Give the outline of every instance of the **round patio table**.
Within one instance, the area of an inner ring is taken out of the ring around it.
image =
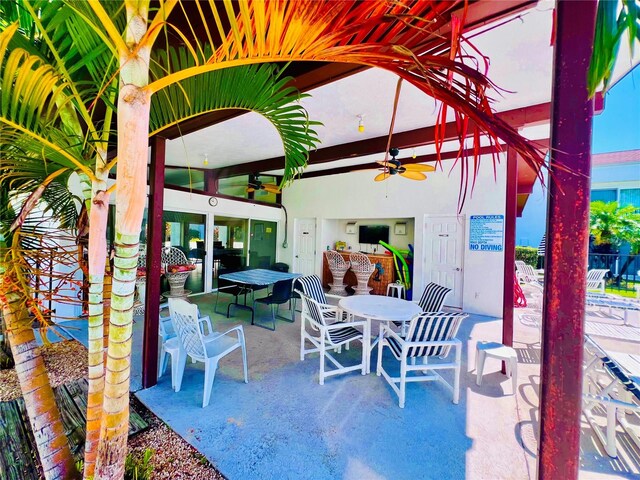
[[[395,321],[400,322],[408,321],[423,311],[418,304],[400,298],[375,295],[356,295],[343,298],[339,301],[339,307],[350,314],[365,318],[368,323],[369,331],[372,331],[371,326],[371,321],[376,320],[383,322]],[[370,374],[370,358],[371,350],[377,342],[378,336],[372,344],[370,337],[368,347],[369,355],[366,361],[366,372]]]

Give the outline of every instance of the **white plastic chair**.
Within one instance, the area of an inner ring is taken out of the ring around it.
[[[203,400],[202,407],[206,407],[209,403],[213,383],[218,364],[221,358],[238,348],[242,349],[243,366],[245,383],[248,383],[248,378],[245,340],[242,326],[236,326],[223,333],[213,332],[209,322],[209,335],[204,336],[200,325],[202,320],[198,318],[198,311],[197,306],[179,298],[170,298],[169,303],[171,317],[182,347],[176,371],[175,392],[180,391],[183,374],[187,355],[197,361],[205,363],[205,374]],[[231,334],[235,331],[235,336]]]
[[[355,295],[369,295],[372,288],[368,286],[369,279],[375,270],[375,266],[366,255],[358,252],[355,252],[350,254],[351,269],[355,275],[357,280],[357,285],[355,289]]]
[[[331,288],[328,293],[342,296],[346,295],[344,280],[344,276],[351,266],[350,262],[345,261],[341,254],[339,252],[332,250],[325,251],[325,255],[333,278],[333,283],[329,284]]]
[[[439,381],[453,392],[453,403],[457,404],[459,400],[459,393],[462,343],[455,336],[463,319],[467,317],[466,313],[425,312],[413,318],[410,323],[406,338],[402,338],[387,325],[382,325],[379,338],[378,349],[377,376],[382,375],[398,396],[400,408],[404,408],[406,386],[407,382]],[[400,377],[391,377],[383,367],[382,358],[384,347],[388,348],[396,359],[400,362]],[[436,370],[454,369],[454,381],[453,386],[448,383]],[[456,353],[453,362],[445,362],[429,363],[429,359],[436,357],[444,359],[448,356],[452,347]],[[412,372],[425,373],[414,376],[408,376]],[[416,363],[417,358],[422,358],[423,364]],[[407,363],[411,358],[411,364]]]
[[[605,293],[605,284],[606,282],[605,277],[609,270],[610,269],[592,269],[587,272],[587,290],[597,290],[601,292],[601,293]]]
[[[366,321],[337,322],[331,324],[327,323],[327,318],[341,318],[341,311],[335,306],[319,303],[302,292],[299,292],[302,299],[301,330],[301,362],[307,353],[320,352],[320,361],[319,384],[323,386],[325,378],[336,375],[350,372],[356,370],[361,370],[362,375],[366,375],[366,361],[368,354],[368,342],[363,339],[369,337],[368,325]],[[354,340],[359,340],[362,344],[362,352],[361,363],[346,367],[339,363],[328,351],[338,349]],[[329,360],[336,368],[330,371],[326,371],[325,360]],[[305,341],[309,341],[314,347],[305,349]],[[311,328],[310,332],[306,327],[307,321]],[[359,331],[354,327],[361,327],[363,331]]]

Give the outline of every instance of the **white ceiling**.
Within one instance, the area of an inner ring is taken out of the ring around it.
[[[490,58],[488,77],[504,91],[494,91],[495,110],[502,111],[551,101],[552,49],[550,45],[552,12],[548,2],[540,2],[537,7],[519,15],[467,34],[469,40],[477,49]],[[301,100],[311,119],[321,121],[324,125],[317,128],[321,143],[320,148],[388,134],[397,79],[395,75],[383,70],[370,69],[310,91],[311,97]],[[271,124],[258,114],[248,113],[222,123],[203,129],[167,143],[166,164],[173,166],[190,166],[210,169],[281,156],[283,152],[281,141]],[[396,133],[434,125],[438,107],[434,100],[406,82],[403,81],[395,127]],[[347,165],[360,164],[380,159],[378,155],[354,158],[331,164],[309,167],[309,171]],[[364,114],[365,132],[358,132],[358,114]],[[433,153],[433,147],[416,148],[416,154]],[[412,151],[404,151],[399,158],[411,157]],[[475,52],[467,46],[467,54],[478,57]],[[208,167],[203,166],[204,155],[208,154]],[[537,130],[530,138],[542,138]]]

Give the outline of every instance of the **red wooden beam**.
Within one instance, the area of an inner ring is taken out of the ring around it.
[[[335,168],[331,168],[302,174],[300,178],[304,179],[332,175],[347,173],[364,170],[373,170],[381,167],[373,163],[369,162],[370,163]],[[436,162],[438,159],[436,154],[419,155],[415,158],[409,158],[401,159],[403,164],[412,163],[425,163]],[[440,158],[442,160],[446,160],[456,158],[458,152],[457,151],[442,152]],[[484,155],[496,152],[496,148],[492,146],[487,146],[479,148],[479,154]],[[380,160],[384,160],[384,155],[381,155]],[[501,147],[505,147],[503,143]]]
[[[380,153],[385,151],[388,139],[388,135],[381,136],[344,144],[337,145],[310,152],[308,164],[320,164],[348,158]],[[544,103],[498,113],[496,115],[507,121],[514,127],[538,124],[549,120],[550,114],[550,103]],[[282,169],[285,163],[284,156],[274,158],[245,163],[213,170],[215,177],[221,178]],[[435,141],[435,127],[431,126],[393,134],[393,146],[400,148],[411,148],[431,144]],[[456,122],[448,122],[445,127],[444,140],[448,141],[458,139]]]
[[[159,314],[160,285],[161,275],[161,254],[164,231],[163,220],[163,210],[165,159],[165,149],[166,139],[156,136],[151,139],[151,161],[150,170],[148,220],[147,233],[147,262],[146,269],[147,275],[146,290],[145,318],[143,335],[142,368],[142,380],[143,388],[149,388],[157,383]]]
[[[594,103],[587,95],[587,72],[591,56],[597,5],[597,0],[575,0],[556,2],[556,41],[554,57],[552,121],[551,126],[551,182],[548,196],[547,231],[542,339],[542,355],[540,397],[540,426],[538,464],[538,478],[542,480],[562,479],[569,480],[578,479],[579,467],[580,423],[582,400],[582,380],[585,302],[588,249],[592,118]]]
[[[505,215],[504,265],[503,282],[503,311],[502,334],[502,344],[509,346],[513,346],[514,301],[514,279],[515,257],[515,239],[517,207],[518,156],[514,148],[508,148],[507,153]],[[506,371],[506,367],[503,361],[502,370],[504,374]]]

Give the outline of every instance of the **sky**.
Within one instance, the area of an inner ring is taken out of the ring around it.
[[[594,116],[593,121],[592,154],[603,153],[627,150],[640,149],[640,66],[637,66],[609,90],[605,97],[605,110],[599,115]]]

